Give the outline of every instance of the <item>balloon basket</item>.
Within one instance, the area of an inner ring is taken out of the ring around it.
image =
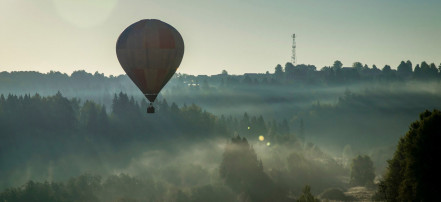
[[[147,113],[155,113],[155,108],[153,106],[149,106],[147,109]]]

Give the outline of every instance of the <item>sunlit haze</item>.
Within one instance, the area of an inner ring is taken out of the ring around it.
[[[441,181],[439,171],[441,132],[441,0],[140,0],[0,0],[0,202],[111,201],[223,202],[366,201],[441,201],[437,189]]]
[[[224,68],[231,74],[240,74],[250,72],[262,73],[268,71],[273,72],[275,66],[290,61],[292,40],[290,36],[295,32],[297,37],[297,53],[298,63],[316,65],[318,69],[331,65],[336,60],[341,60],[345,66],[350,66],[354,62],[358,61],[370,65],[375,64],[380,68],[387,64],[395,68],[401,60],[410,60],[416,63],[423,61],[438,63],[441,59],[439,48],[441,44],[441,1],[408,1],[396,0],[342,1],[338,0],[304,1],[285,0],[271,1],[247,1],[225,0],[221,1],[143,0],[22,0],[1,0],[0,5],[0,71],[35,71],[46,72],[53,70],[68,73],[81,69],[91,72],[99,71],[108,75],[124,74],[116,57],[115,46],[117,38],[127,26],[141,19],[159,19],[173,25],[183,36],[186,48],[183,61],[177,72],[199,75],[204,74],[219,74]]]

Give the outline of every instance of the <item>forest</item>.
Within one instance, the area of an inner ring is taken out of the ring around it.
[[[157,114],[146,114],[147,102],[126,75],[106,76],[97,72],[93,74],[80,70],[69,75],[58,72],[0,72],[0,201],[308,201],[331,200],[345,201],[368,200],[391,201],[430,201],[435,198],[431,176],[438,177],[434,154],[439,150],[436,146],[441,130],[441,96],[441,66],[424,62],[415,66],[410,61],[402,62],[394,69],[387,65],[380,70],[374,65],[370,67],[359,62],[353,63],[351,67],[344,67],[339,61],[318,71],[314,65],[276,65],[273,73],[229,75],[227,71],[213,76],[176,74],[162,91],[156,103]]]

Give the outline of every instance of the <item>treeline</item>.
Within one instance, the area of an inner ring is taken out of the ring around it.
[[[355,63],[350,67],[345,67],[337,61],[332,65],[318,70],[314,65],[293,65],[289,62],[284,66],[278,65],[275,71],[262,74],[231,75],[226,71],[216,75],[197,75],[175,74],[158,96],[159,100],[165,98],[171,103],[194,103],[216,115],[229,114],[236,116],[243,115],[243,111],[252,112],[263,115],[268,119],[276,119],[280,121],[284,118],[291,119],[293,112],[306,109],[314,102],[335,102],[347,87],[354,92],[375,87],[387,88],[406,87],[406,89],[416,89],[413,87],[421,87],[420,92],[429,92],[430,84],[434,86],[439,84],[440,73],[435,64],[429,64],[425,62],[415,66],[409,61],[403,62],[394,69],[385,66],[382,70],[359,63]],[[143,99],[143,95],[130,79],[125,75],[107,77],[97,72],[93,74],[81,70],[74,72],[70,75],[58,72],[41,73],[37,72],[0,72],[0,94],[16,94],[21,95],[38,93],[42,96],[50,96],[60,91],[66,98],[79,98],[83,100],[89,100],[111,107],[115,93],[124,92],[138,100]],[[417,85],[424,83],[428,86]],[[243,108],[240,112],[237,108]]]
[[[122,75],[116,76],[111,75],[107,77],[100,73],[96,72],[93,74],[86,72],[83,69],[78,71],[74,71],[71,75],[55,71],[51,71],[47,73],[43,73],[32,71],[20,71],[4,72],[0,72],[0,81],[2,85],[1,87],[6,89],[10,88],[19,87],[26,87],[30,84],[32,84],[43,87],[59,86],[63,86],[72,85],[82,87],[89,87],[93,86],[98,87],[104,87],[110,82],[121,81],[125,80],[126,76]]]
[[[317,66],[304,64],[294,65],[288,61],[283,67],[279,63],[271,74],[268,70],[265,74],[257,73],[246,73],[242,75],[229,75],[227,71],[223,70],[221,74],[209,76],[205,75],[198,75],[176,74],[170,82],[169,86],[180,87],[185,87],[191,89],[206,89],[212,86],[220,87],[224,86],[247,85],[265,85],[298,84],[330,85],[349,84],[363,82],[388,81],[427,80],[439,80],[441,77],[441,64],[437,66],[433,63],[428,63],[424,61],[414,66],[411,61],[403,61],[393,70],[391,66],[386,65],[380,69],[375,65],[369,66],[360,62],[355,62],[349,67],[344,67],[342,63],[337,60],[333,65],[324,67],[317,71]],[[78,90],[88,91],[90,88],[112,93],[115,89],[122,90],[126,92],[132,91],[136,91],[136,87],[131,83],[129,78],[125,75],[113,76],[106,77],[104,74],[96,72],[94,74],[88,73],[83,70],[75,71],[69,76],[69,74],[52,71],[48,73],[31,72],[0,72],[0,92],[8,92],[8,90],[18,89],[24,92],[51,92],[47,89],[54,89],[69,93]]]
[[[273,73],[267,72],[263,74],[255,73],[246,73],[243,75],[229,75],[227,71],[223,70],[221,74],[209,76],[203,75],[196,76],[183,74],[177,76],[180,83],[183,83],[192,88],[199,88],[204,89],[213,85],[222,87],[227,86],[229,87],[239,85],[289,85],[293,84],[316,85],[343,85],[364,82],[383,82],[398,81],[421,80],[441,80],[441,63],[437,66],[433,63],[428,63],[424,61],[414,66],[411,61],[403,61],[393,70],[391,66],[386,65],[380,69],[375,65],[369,66],[360,62],[354,62],[350,67],[344,67],[342,63],[337,60],[330,66],[326,66],[318,70],[316,66],[303,64],[295,65],[289,62],[283,66],[279,64],[275,67]]]
[[[201,137],[231,134],[250,135],[262,135],[270,137],[290,136],[290,129],[286,119],[280,122],[274,120],[266,122],[262,116],[250,116],[246,111],[242,117],[223,115],[218,117],[202,109],[195,104],[179,106],[175,103],[168,104],[166,100],[157,101],[156,105],[158,112],[154,114],[145,114],[148,104],[144,98],[139,102],[124,93],[115,94],[109,111],[105,106],[87,100],[83,102],[76,98],[68,99],[59,92],[53,96],[43,97],[38,94],[32,96],[28,94],[19,96],[10,94],[6,96],[0,94],[0,130],[1,134],[32,132],[40,131],[45,132],[81,132],[89,135],[89,138],[97,138],[105,136],[106,139],[116,138],[119,144],[121,136],[128,141],[138,138],[145,139],[163,137],[169,135],[173,136],[171,132]],[[158,133],[166,133],[157,136]]]

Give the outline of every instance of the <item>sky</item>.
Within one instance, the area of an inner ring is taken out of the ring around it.
[[[325,66],[331,66],[335,60],[340,60],[347,67],[358,61],[371,67],[374,63],[380,68],[387,64],[395,68],[403,60],[411,60],[414,64],[425,61],[439,65],[441,61],[441,2],[437,0],[307,0],[175,0],[6,0],[0,0],[0,71],[31,71],[48,72],[52,70],[70,74],[76,70],[85,70],[92,73],[97,71],[106,75],[118,75],[124,73],[117,59],[115,49],[116,41],[121,32],[129,25],[142,19],[159,19],[170,24],[180,32],[185,42],[185,54],[177,72],[196,75],[209,75],[218,74],[225,70],[232,74],[273,72],[277,64],[283,65],[291,60],[292,33],[296,34],[298,64],[314,64],[319,69]]]

